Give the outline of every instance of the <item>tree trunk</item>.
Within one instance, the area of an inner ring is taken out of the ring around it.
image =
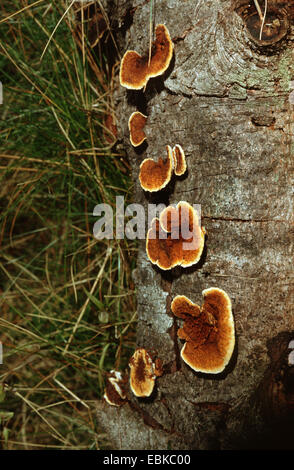
[[[120,136],[131,160],[136,189],[133,202],[175,203],[183,199],[192,204],[201,204],[203,225],[207,232],[205,251],[199,263],[195,267],[164,272],[156,268],[146,259],[145,244],[141,242],[136,272],[138,311],[137,345],[157,351],[164,364],[164,374],[156,380],[156,391],[150,399],[138,399],[130,395],[130,402],[119,408],[98,403],[98,418],[109,436],[114,449],[226,449],[271,446],[275,448],[289,443],[287,420],[294,408],[294,371],[287,363],[289,341],[294,337],[293,286],[293,158],[294,107],[289,97],[294,76],[294,10],[292,1],[269,1],[268,15],[265,24],[278,19],[272,35],[267,31],[266,39],[260,42],[254,24],[255,7],[243,9],[250,2],[225,0],[155,0],[155,24],[165,23],[174,42],[174,61],[165,76],[150,81],[145,91],[128,91],[120,86],[116,96],[117,121]],[[201,305],[203,289],[217,287],[226,291],[232,300],[236,334],[236,346],[231,361],[223,373],[213,376],[196,373],[181,360],[180,353],[183,342],[176,337],[180,321],[171,314],[170,305],[174,295],[184,295]],[[149,14],[150,2],[143,0],[115,0],[107,3],[122,53],[131,48],[141,53],[148,49]],[[166,144],[180,144],[186,153],[188,173],[166,189],[149,197],[138,185],[139,164],[147,156],[154,158],[164,155]],[[137,109],[148,115],[146,130],[148,146],[136,152],[129,143],[128,118]]]

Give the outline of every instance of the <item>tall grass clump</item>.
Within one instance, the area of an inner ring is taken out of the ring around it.
[[[131,192],[130,169],[125,155],[116,143],[115,128],[105,123],[114,121],[113,88],[118,64],[111,63],[103,47],[106,42],[114,57],[116,53],[113,32],[109,29],[95,47],[91,47],[89,39],[96,13],[101,15],[99,1],[92,2],[91,11],[82,3],[59,0],[47,1],[11,0],[0,5],[0,79],[3,85],[3,103],[0,107],[0,212],[0,334],[4,355],[0,371],[0,448],[9,449],[98,449],[108,444],[95,422],[95,401],[102,396],[106,372],[113,368],[124,369],[134,346],[134,326],[136,318],[132,277],[136,246],[124,240],[96,240],[91,233],[96,218],[92,216],[95,205],[103,202],[114,206],[116,195],[123,195],[128,202]]]

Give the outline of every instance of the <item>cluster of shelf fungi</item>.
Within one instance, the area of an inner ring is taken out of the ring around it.
[[[171,304],[172,313],[184,322],[177,332],[178,337],[185,342],[181,350],[181,359],[195,371],[207,374],[217,374],[222,372],[230,361],[235,346],[235,334],[231,300],[224,290],[214,287],[202,291],[203,301],[201,308],[184,295],[176,295]],[[146,242],[146,251],[149,261],[163,270],[170,270],[177,266],[187,268],[199,262],[204,248],[205,240],[205,230],[201,225],[197,211],[187,201],[180,201],[176,206],[170,205],[161,212],[159,218],[154,218],[148,231]],[[104,398],[109,405],[120,406],[128,401],[128,388],[137,397],[150,397],[154,389],[156,378],[163,374],[162,362],[155,352],[138,347],[129,362],[130,374],[112,370],[108,375]],[[162,75],[168,68],[173,55],[173,43],[165,25],[158,24],[155,31],[156,39],[152,45],[151,55],[141,56],[136,51],[128,50],[121,61],[120,74],[120,84],[128,89],[137,90],[145,88],[150,78]],[[142,189],[149,192],[157,192],[166,187],[174,174],[180,176],[185,174],[187,167],[184,150],[177,143],[173,148],[169,145],[166,146],[167,157],[155,160],[147,157],[141,164],[139,178]],[[140,146],[146,139],[144,128],[149,118],[136,110],[129,119],[130,142],[135,147]]]

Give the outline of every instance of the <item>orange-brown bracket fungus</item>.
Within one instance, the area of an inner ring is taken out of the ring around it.
[[[162,24],[157,25],[155,30],[156,40],[153,42],[151,52],[150,63],[148,53],[143,56],[132,50],[127,51],[122,58],[120,70],[120,81],[121,85],[129,89],[139,90],[146,86],[147,83],[150,78],[162,75],[168,69],[173,53],[173,45],[167,28]]]
[[[146,248],[147,255],[151,262],[163,270],[168,270],[177,266],[188,267],[194,265],[199,261],[203,251],[205,238],[205,229],[201,227],[197,211],[191,205],[184,201],[180,201],[176,206],[168,206],[161,212],[160,217],[152,220],[151,227],[148,231],[147,235]]]
[[[230,360],[235,344],[234,323],[230,298],[224,291],[218,288],[209,288],[202,292],[204,300],[203,304],[201,308],[186,297],[181,295],[175,297],[172,302],[171,309],[174,315],[184,320],[183,327],[178,330],[178,337],[186,341],[181,351],[181,357],[194,371],[210,374],[216,374],[222,372]]]
[[[108,374],[107,382],[103,398],[104,398],[107,403],[113,406],[119,406],[123,405],[126,401],[126,395],[125,391],[126,381],[122,374],[118,371],[113,370]]]
[[[151,192],[155,192],[160,190],[164,188],[169,182],[171,180],[173,168],[173,152],[171,147],[168,144],[166,147],[167,153],[167,157],[164,161],[161,156],[157,162],[150,158],[144,159],[140,166],[139,178],[141,186],[144,190]]]
[[[148,397],[151,395],[154,388],[156,377],[162,374],[161,362],[158,358],[154,363],[150,354],[143,348],[137,348],[135,352],[131,358],[129,362],[130,370],[130,387],[135,396],[140,397]]]
[[[183,175],[186,171],[187,167],[186,168],[186,163],[185,154],[182,148],[179,144],[178,144],[174,146],[173,151],[174,167],[174,171],[177,176],[179,176]]]
[[[132,113],[129,119],[128,124],[129,129],[130,133],[130,138],[131,144],[135,147],[139,146],[146,140],[146,136],[144,130],[143,130],[145,126],[147,120],[147,116],[137,111]]]

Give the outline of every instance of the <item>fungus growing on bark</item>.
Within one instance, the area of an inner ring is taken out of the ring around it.
[[[161,156],[157,162],[150,158],[146,159],[141,163],[139,177],[142,189],[151,192],[155,192],[160,190],[167,186],[172,177],[173,170],[178,177],[184,174],[186,170],[186,163],[184,151],[181,146],[177,144],[173,149],[168,145],[166,146],[167,154],[167,159],[163,160]],[[138,136],[138,146],[142,143],[144,139],[140,141]],[[145,136],[144,132],[141,131],[141,136]],[[133,145],[132,136],[131,134],[131,141]]]
[[[186,297],[184,296],[177,296],[172,300],[171,308],[174,315],[184,320],[183,327],[178,330],[178,337],[186,341],[181,351],[181,357],[194,371],[210,374],[216,374],[222,372],[230,360],[235,344],[234,323],[230,298],[224,291],[218,288],[209,288],[202,292],[204,300],[203,304],[201,308]]]
[[[120,81],[121,85],[129,89],[134,89],[136,90],[144,88],[150,78],[162,75],[168,69],[173,53],[173,45],[167,28],[162,23],[156,26],[155,32],[156,40],[152,43],[150,62],[148,53],[142,56],[135,51],[130,50],[125,53],[121,62],[120,73]]]
[[[140,166],[139,180],[143,189],[150,192],[154,192],[158,191],[162,189],[168,184],[171,179],[173,168],[173,154],[172,149],[168,144],[166,147],[167,153],[167,157],[164,161],[161,156],[157,162],[150,158],[143,160]]]
[[[162,211],[159,218],[152,219],[151,226],[147,234],[146,249],[147,255],[151,262],[163,270],[168,270],[177,266],[188,267],[197,263],[200,259],[204,247],[205,233],[205,229],[201,227],[198,215],[195,209],[185,201],[181,201],[175,206],[169,206]]]
[[[129,119],[128,124],[129,129],[130,133],[130,138],[131,144],[135,147],[139,146],[146,140],[146,136],[144,130],[143,130],[145,126],[147,120],[147,116],[137,111],[132,113]]]
[[[148,397],[151,395],[154,388],[156,377],[162,375],[162,366],[161,361],[158,357],[154,362],[151,355],[143,348],[138,348],[135,352],[131,358],[129,362],[130,370],[130,387],[135,396],[140,397]]]
[[[125,391],[126,381],[122,374],[118,371],[113,370],[108,374],[107,382],[103,398],[104,398],[107,403],[113,406],[120,406],[124,404],[126,400],[126,395]]]
[[[174,171],[177,176],[180,176],[184,174],[186,170],[186,163],[185,154],[182,148],[182,147],[178,144],[174,146],[173,151],[174,167]]]

